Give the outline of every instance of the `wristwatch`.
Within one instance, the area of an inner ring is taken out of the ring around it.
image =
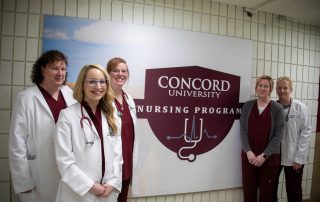
[[[266,159],[269,157],[265,154],[263,154],[263,158]]]

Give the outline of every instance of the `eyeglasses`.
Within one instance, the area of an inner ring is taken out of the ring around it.
[[[122,74],[126,74],[129,72],[125,69],[116,69],[112,70],[112,73],[117,74],[119,74],[121,71]]]
[[[108,81],[106,80],[100,80],[89,79],[85,80],[90,87],[94,87],[98,85],[98,84],[102,87],[106,86],[106,85]]]

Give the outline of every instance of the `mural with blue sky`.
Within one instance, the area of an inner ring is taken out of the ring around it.
[[[240,39],[235,37],[219,36],[207,33],[144,25],[68,17],[46,15],[44,19],[43,44],[43,51],[55,49],[59,50],[66,54],[69,60],[68,73],[68,81],[75,82],[80,69],[87,64],[99,64],[105,67],[108,60],[114,57],[120,57],[126,60],[129,70],[129,80],[124,87],[124,91],[131,95],[135,100],[144,99],[148,106],[148,98],[145,94],[146,69],[152,69],[199,66],[206,68],[234,75],[241,76],[239,102],[247,101],[250,97],[251,73],[252,41]],[[136,196],[146,196],[220,189],[228,187],[237,187],[241,185],[241,180],[238,166],[226,166],[226,162],[238,162],[239,158],[236,154],[240,149],[237,123],[230,131],[231,135],[213,151],[208,152],[197,159],[192,166],[186,164],[177,158],[176,154],[167,149],[159,142],[145,119],[138,119],[139,130],[141,154],[139,159],[141,168],[134,179],[145,185],[134,187],[139,189]],[[187,184],[192,180],[194,187],[176,186],[177,179],[183,184]],[[229,161],[220,158],[220,154],[230,157]],[[199,78],[208,76],[199,74]],[[172,105],[181,105],[178,101]],[[221,172],[228,173],[224,176]],[[207,99],[212,103],[214,100]],[[182,116],[174,114],[172,116]],[[230,175],[231,172],[236,176]]]
[[[44,19],[43,46],[42,52],[54,49],[58,50],[67,55],[69,63],[68,68],[68,81],[75,82],[79,71],[86,64],[98,64],[105,66],[108,60],[109,59],[114,56],[121,56],[114,54],[110,55],[111,52],[117,52],[116,49],[121,49],[121,44],[115,45],[115,41],[108,32],[102,21],[69,17],[55,16],[50,16],[46,15]]]

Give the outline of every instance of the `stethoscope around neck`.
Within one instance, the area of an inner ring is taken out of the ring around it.
[[[124,109],[120,110],[119,111],[117,104],[115,103],[114,102],[116,113],[118,116],[118,117],[122,118],[123,116],[122,110]],[[127,103],[129,110],[130,111],[134,109],[135,109],[135,107],[131,106],[129,101],[126,99],[125,100],[126,104]],[[127,95],[125,93],[125,95],[127,99]]]
[[[87,145],[93,145],[96,138],[94,133],[93,132],[93,128],[91,120],[90,121],[89,117],[86,117],[83,112],[83,108],[82,103],[80,107],[81,109],[81,116],[80,123],[82,130],[86,146]],[[85,132],[84,127],[84,123],[87,122],[89,124],[91,133],[91,138],[90,136],[89,140]]]
[[[287,106],[283,106],[285,110],[287,107],[288,109],[287,113],[285,117],[285,121],[288,122],[289,118],[289,115],[292,103],[292,99],[290,97],[290,104]]]

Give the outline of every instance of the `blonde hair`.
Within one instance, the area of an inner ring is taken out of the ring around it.
[[[291,78],[286,76],[281,76],[283,77],[279,77],[276,82],[277,87],[278,85],[278,83],[282,81],[288,81],[290,89],[291,89],[292,92],[293,88],[292,86],[293,86]]]
[[[116,121],[114,115],[114,108],[112,104],[114,100],[114,97],[113,92],[109,84],[110,78],[108,73],[107,72],[101,65],[97,64],[89,64],[91,65],[86,65],[80,70],[74,89],[73,96],[78,102],[82,102],[83,101],[85,96],[84,93],[84,81],[86,78],[87,74],[90,69],[95,69],[93,68],[100,70],[103,74],[107,82],[106,88],[106,92],[99,102],[100,105],[102,110],[105,114],[107,119],[107,121],[112,130],[113,134],[117,134],[117,126]]]
[[[270,95],[273,90],[274,84],[272,77],[265,75],[262,76],[258,77],[256,80],[255,90],[256,88],[257,90],[258,83],[262,81],[260,80],[264,80],[264,79],[269,81],[270,85]]]

